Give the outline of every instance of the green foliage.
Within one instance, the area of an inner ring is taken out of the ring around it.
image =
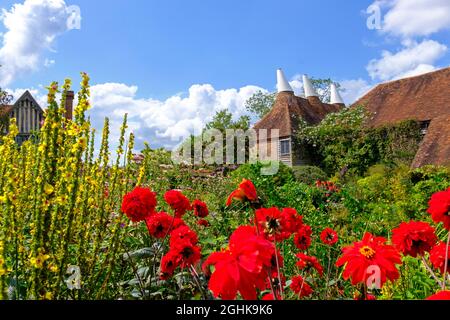
[[[444,190],[450,186],[450,169],[442,167],[426,167],[421,169],[411,170],[406,166],[391,167],[379,165],[370,169],[367,176],[346,184],[342,191],[344,205],[349,212],[349,228],[356,232],[366,229],[378,234],[387,236],[389,231],[402,221],[417,220],[432,222],[426,212],[428,201],[433,193]]]
[[[295,179],[292,169],[280,162],[278,172],[274,175],[264,175],[261,173],[263,168],[268,165],[260,162],[252,164],[245,164],[241,166],[235,171],[231,175],[232,179],[236,185],[240,183],[243,178],[251,180],[254,184],[258,191],[260,196],[265,204],[267,202],[270,200],[272,194],[274,194],[276,187],[282,186],[291,181]]]
[[[218,111],[210,122],[205,125],[207,130],[211,129],[215,129],[219,130],[223,132],[227,129],[237,129],[248,130],[250,126],[250,120],[248,116],[242,116],[238,119],[235,122],[231,113],[227,109],[223,109],[225,110]]]
[[[370,115],[363,106],[346,109],[338,113],[329,114],[318,126],[309,126],[304,123],[301,124],[298,136],[299,143],[304,146],[315,162],[319,163],[327,173],[332,174],[345,168],[354,173],[361,175],[372,165],[380,162],[387,163],[410,163],[413,159],[421,139],[419,123],[412,121],[407,121],[394,125],[385,126],[378,128],[371,128],[366,125],[366,121]]]
[[[3,105],[7,105],[12,101],[13,97],[12,95],[5,91],[0,87],[0,134],[2,134],[4,130],[7,126],[9,121],[9,117],[7,113],[3,113],[1,109]]]
[[[246,101],[245,106],[246,110],[255,115],[259,118],[263,118],[271,109],[275,101],[276,93],[266,93],[262,91],[258,91]]]
[[[338,90],[342,87],[339,83],[333,82],[330,78],[327,79],[311,78],[311,82],[313,86],[316,90],[322,102],[327,103],[329,103],[331,94],[330,86],[332,83],[336,83],[335,84]]]
[[[316,166],[295,166],[297,167],[293,167],[294,174],[297,181],[310,185],[315,183],[318,180],[324,181],[327,180],[327,175],[323,170]]]

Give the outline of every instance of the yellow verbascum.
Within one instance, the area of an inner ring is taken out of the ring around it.
[[[27,299],[71,299],[108,298],[104,284],[114,279],[118,270],[117,263],[122,252],[124,229],[119,227],[125,220],[121,214],[111,219],[112,212],[120,212],[121,197],[133,186],[132,178],[138,175],[131,163],[134,136],[130,135],[129,142],[125,144],[126,115],[122,126],[116,160],[112,164],[108,142],[109,136],[109,120],[105,120],[99,154],[95,156],[95,133],[85,113],[90,107],[89,76],[83,72],[81,86],[78,96],[78,104],[75,108],[73,121],[65,118],[65,97],[72,84],[66,79],[61,89],[55,81],[48,88],[48,106],[45,112],[45,120],[41,129],[34,138],[19,147],[14,140],[18,133],[15,119],[11,119],[8,134],[0,138],[0,299],[14,298]],[[73,291],[68,289],[66,283],[68,266],[79,266],[83,287],[79,290]],[[60,92],[62,97],[59,105],[55,98]],[[12,283],[16,288],[11,291]],[[107,245],[108,251],[102,250]]]

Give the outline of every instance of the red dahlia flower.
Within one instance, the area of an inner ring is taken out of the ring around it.
[[[313,291],[309,284],[300,276],[295,276],[297,277],[292,278],[292,282],[290,286],[291,290],[297,294],[299,298],[306,297],[310,296],[313,292]]]
[[[134,190],[124,196],[121,209],[127,216],[132,222],[137,222],[144,221],[146,217],[147,217],[154,213],[157,202],[156,198],[156,194],[147,188],[136,187]]]
[[[302,227],[303,223],[303,217],[300,215],[298,213],[295,209],[291,208],[284,208],[282,212],[283,221],[283,225],[285,230],[285,232],[291,233],[295,233],[297,231]]]
[[[179,258],[181,268],[185,268],[191,265],[193,265],[200,260],[201,257],[200,248],[194,244],[187,238],[174,243],[171,243],[171,247],[170,251],[173,251]]]
[[[178,190],[169,190],[171,191],[166,192],[164,196],[164,198],[167,203],[175,212],[175,216],[179,218],[180,218],[187,212],[185,211],[189,211],[192,209],[188,198],[182,194],[182,192]]]
[[[169,216],[166,212],[161,212],[147,217],[145,221],[150,235],[158,239],[166,237],[169,233],[171,227],[173,227],[174,217]]]
[[[169,251],[166,255],[163,256],[161,260],[160,271],[160,277],[162,280],[166,280],[170,278],[173,274],[176,268],[180,265],[181,261],[180,257],[177,253],[173,251]]]
[[[199,200],[194,200],[193,204],[192,202],[192,207],[194,211],[194,215],[200,218],[204,218],[208,216],[209,214],[209,212],[206,203],[203,202]]]
[[[448,291],[442,291],[435,294],[427,298],[426,300],[450,300],[450,291],[446,290]]]
[[[273,293],[268,293],[264,295],[261,300],[264,301],[270,301],[275,300],[274,297]],[[277,300],[281,300],[282,299],[277,293]]]
[[[368,278],[374,275],[371,267],[378,267],[380,272],[379,274],[380,278],[380,285],[383,286],[387,279],[393,281],[399,278],[399,273],[396,267],[396,264],[401,264],[401,258],[399,253],[393,246],[385,244],[386,239],[382,237],[374,237],[371,233],[366,233],[361,242],[356,242],[352,245],[344,248],[342,257],[336,262],[336,266],[340,266],[345,265],[343,277],[346,280],[350,278],[353,285],[366,282]]]
[[[203,227],[207,227],[209,226],[209,222],[208,221],[204,219],[201,219],[197,221],[197,224]]]
[[[170,246],[171,248],[177,245],[177,243],[182,242],[186,240],[195,246],[198,242],[198,237],[196,233],[191,229],[187,226],[185,225],[179,227],[171,232],[170,237]]]
[[[275,270],[273,270],[270,274],[270,279],[268,276],[265,281],[266,281],[265,288],[269,290],[274,289],[277,293],[278,294],[280,290],[280,284],[281,282],[281,287],[285,288],[286,282],[286,278],[283,274],[279,273]]]
[[[175,216],[173,223],[173,225],[171,229],[171,230],[175,230],[180,227],[185,226],[186,226],[185,222],[180,218],[176,218]]]
[[[321,277],[323,274],[323,268],[316,257],[312,256],[309,256],[302,253],[300,253],[295,256],[300,260],[295,264],[300,268],[300,271],[304,269],[308,271],[308,270],[315,269]]]
[[[444,273],[445,269],[445,260],[447,256],[447,271],[450,271],[450,248],[448,247],[447,247],[446,243],[442,242],[434,247],[430,252],[430,259],[434,267],[434,268],[439,269],[441,273]]]
[[[256,217],[258,228],[265,236],[268,240],[273,241],[282,241],[290,237],[290,232],[287,232],[286,223],[285,217],[279,209],[275,208],[264,208],[256,210]]]
[[[443,222],[445,228],[450,231],[450,188],[446,189],[448,190],[433,194],[429,202],[429,207],[427,211],[431,215],[433,220],[437,223]]]
[[[337,232],[330,228],[325,228],[322,232],[320,236],[321,241],[325,244],[331,246],[332,246],[337,243],[339,238],[338,237]]]
[[[312,232],[311,227],[307,225],[303,225],[298,231],[294,238],[294,245],[300,250],[304,251],[308,249],[310,247],[311,243],[311,238]]]
[[[277,272],[280,268],[282,268],[284,264],[284,260],[282,255],[281,255],[279,251],[277,251],[275,255],[275,251],[273,254],[270,261],[271,263],[271,269],[269,269],[273,272]]]
[[[230,206],[233,199],[238,199],[236,200],[242,201],[247,200],[251,202],[255,202],[258,199],[256,189],[254,185],[250,180],[245,179],[244,178],[242,182],[239,186],[238,189],[237,189],[230,194],[225,205]]]
[[[402,222],[399,227],[393,230],[392,241],[395,246],[399,250],[405,255],[409,255],[413,257],[417,257],[418,255],[422,255],[426,252],[430,251],[432,247],[436,244],[437,238],[435,234],[435,229],[428,224],[429,223],[412,221],[408,223]]]
[[[264,271],[271,266],[271,259],[275,251],[274,245],[270,242],[262,237],[256,234],[255,228],[248,226],[239,227],[231,236],[228,249],[223,251],[214,253],[210,255],[203,265],[203,269],[206,274],[210,274],[209,267],[214,265],[215,269],[211,276],[209,283],[209,287],[215,297],[220,297],[225,300],[230,300],[235,299],[238,291],[245,300],[255,300],[257,296],[256,289],[265,290],[265,279],[268,274]]]

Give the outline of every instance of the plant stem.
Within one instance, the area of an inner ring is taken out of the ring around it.
[[[281,301],[282,300],[284,299],[283,285],[281,279],[280,271],[280,267],[278,259],[278,252],[276,242],[274,239],[275,255],[275,257],[277,269],[277,273],[279,285]]]
[[[427,270],[435,280],[438,284],[438,285],[442,287],[443,285],[436,275],[429,266],[424,257],[423,255],[422,257],[422,261],[424,265]]]
[[[200,279],[198,274],[193,265],[190,265],[189,267],[192,275],[198,287],[203,298],[203,299],[207,300],[207,297],[200,282]]]
[[[139,274],[138,269],[135,268],[134,262],[129,253],[127,252],[126,254],[128,255],[128,259],[130,262],[131,267],[136,276],[138,280],[139,286],[139,288],[141,292],[142,298],[146,297],[145,296],[145,290],[142,279],[141,278]]]
[[[446,246],[445,263],[443,276],[444,278],[442,285],[442,290],[445,290],[446,288],[446,277],[448,266],[449,253],[450,247],[450,232],[449,230]]]
[[[330,245],[328,252],[328,264],[327,268],[326,285],[326,294],[325,299],[328,300],[329,294],[329,279],[331,268],[331,247]]]

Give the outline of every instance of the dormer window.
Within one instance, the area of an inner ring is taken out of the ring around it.
[[[422,135],[426,135],[428,131],[428,130],[431,120],[426,120],[428,121],[424,121],[420,122],[420,130]]]

